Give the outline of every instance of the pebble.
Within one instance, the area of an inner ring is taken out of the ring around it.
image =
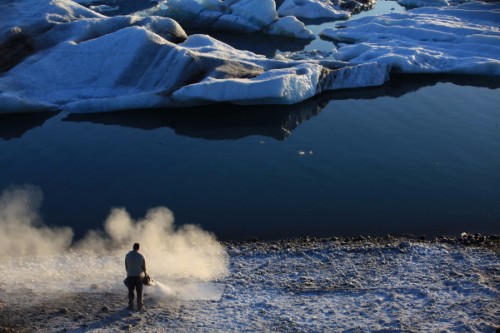
[[[66,314],[70,311],[65,307],[63,307],[59,309],[59,313],[64,314]]]
[[[399,246],[401,249],[410,247],[410,243],[407,241],[402,241],[404,242],[400,242]]]

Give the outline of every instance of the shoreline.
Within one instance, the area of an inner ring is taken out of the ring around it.
[[[238,246],[244,246],[250,244],[254,244],[265,247],[272,247],[277,245],[290,244],[307,246],[307,244],[320,243],[331,243],[337,245],[364,245],[368,244],[379,245],[393,245],[397,243],[405,242],[423,244],[439,244],[460,245],[466,247],[481,247],[491,249],[497,252],[500,252],[500,234],[495,234],[483,235],[479,233],[471,233],[463,232],[460,236],[444,235],[429,238],[424,235],[402,234],[379,236],[370,235],[346,236],[319,237],[307,236],[291,238],[277,239],[262,239],[256,238],[245,240],[229,240],[219,241],[222,245],[231,247]]]
[[[267,329],[276,332],[341,331],[356,329],[360,331],[395,330],[407,332],[451,332],[462,331],[483,332],[499,326],[495,315],[500,308],[496,301],[499,294],[497,281],[500,243],[499,235],[457,237],[445,236],[427,240],[411,235],[377,237],[339,237],[321,238],[305,237],[288,240],[266,241],[221,241],[228,253],[229,275],[210,282],[200,282],[200,290],[206,288],[215,294],[187,299],[176,296],[158,299],[154,288],[145,288],[145,312],[127,311],[126,306],[126,291],[122,286],[109,290],[89,287],[88,292],[44,293],[21,288],[10,292],[0,281],[0,332],[111,332],[134,331],[215,332],[240,331],[259,332]],[[176,281],[169,285],[174,288]]]

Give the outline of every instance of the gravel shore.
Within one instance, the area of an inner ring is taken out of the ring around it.
[[[238,331],[255,332],[458,332],[494,332],[499,326],[500,311],[499,298],[500,276],[499,253],[500,237],[464,234],[460,237],[440,237],[429,240],[409,235],[399,237],[313,238],[306,237],[292,240],[232,242],[223,242],[229,257],[229,275],[214,281],[159,281],[154,287],[145,287],[145,312],[126,310],[126,289],[119,283],[98,285],[94,283],[85,290],[76,292],[42,292],[25,287],[27,282],[16,285],[0,281],[0,332],[114,332],[129,331],[220,332]],[[162,293],[160,289],[167,287],[173,291],[169,294]],[[198,291],[189,293],[187,289]]]

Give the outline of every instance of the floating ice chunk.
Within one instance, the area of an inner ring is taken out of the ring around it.
[[[220,80],[211,78],[210,77],[198,83],[185,86],[173,94],[174,100],[181,101],[220,102],[230,102],[238,104],[293,104],[314,96],[317,92],[317,84],[322,68],[320,65],[304,63],[298,66],[289,68],[271,70],[263,73],[254,78],[244,79],[243,78]]]
[[[302,24],[290,19],[280,22],[276,8],[275,0],[229,0],[225,1],[177,0],[170,0],[160,5],[156,15],[159,15],[171,17],[178,21],[184,26],[194,26],[199,29],[204,28],[214,30],[226,31],[243,33],[258,32],[276,35],[305,39],[314,39],[313,34]]]
[[[241,0],[237,1],[233,0],[231,1],[227,1],[230,5],[231,10],[233,15],[239,16],[248,20],[258,22],[258,24],[262,26],[271,24],[279,18],[276,12],[276,6],[274,0],[261,0],[257,1],[253,0]]]
[[[371,62],[373,63],[366,63],[361,65],[344,67],[331,72],[327,79],[323,84],[323,90],[328,90],[347,89],[361,87],[379,86],[389,80],[389,66],[383,63]]]
[[[293,37],[303,39],[315,39],[314,34],[310,30],[306,29],[304,23],[298,20],[293,16],[287,16],[282,18],[281,18],[272,24],[268,30],[270,34],[275,35],[280,35],[289,37]]]
[[[422,7],[435,7],[448,6],[450,5],[448,1],[446,0],[399,0],[397,1],[400,5],[411,8]]]
[[[93,10],[101,13],[102,12],[106,12],[115,11],[119,10],[119,6],[114,6],[112,7],[108,5],[99,5],[97,6],[90,6],[89,8]]]
[[[32,36],[50,30],[54,25],[69,22],[84,18],[104,18],[104,16],[71,1],[14,1],[6,3],[0,3],[0,10],[1,14],[0,25],[0,44],[12,37],[12,33],[21,33],[28,36]]]
[[[320,18],[343,19],[347,19],[350,17],[350,13],[339,9],[334,7],[334,6],[330,1],[320,0],[285,0],[278,9],[278,14],[281,16],[288,16],[288,15],[297,17],[315,19]]]
[[[257,23],[259,22],[253,22],[243,17],[238,16],[233,14],[228,14],[226,15],[222,15],[218,17],[216,21],[212,24],[212,28],[216,30],[242,32],[246,33],[251,32],[257,32],[261,30],[262,26]]]
[[[18,96],[0,92],[0,113],[9,113],[32,112],[45,111],[54,109],[57,109],[57,106],[53,104],[50,104],[37,101],[23,99],[23,98]]]
[[[239,50],[205,35],[192,35],[181,44],[174,44],[168,40],[183,39],[185,34],[181,27],[174,21],[168,18],[128,16],[108,18],[90,12],[92,17],[74,18],[73,13],[83,8],[67,0],[61,0],[56,3],[66,9],[60,23],[44,21],[51,28],[46,31],[34,29],[31,39],[35,47],[34,54],[21,58],[0,77],[0,98],[4,112],[18,112],[31,106],[35,108],[55,108],[76,112],[99,112],[123,109],[173,106],[226,101],[241,104],[268,103],[293,104],[314,96],[324,90],[367,86],[384,83],[386,76],[386,66],[374,64],[337,69],[344,63],[314,60],[300,61],[269,59],[251,52]],[[286,30],[299,34],[301,29],[290,28],[301,23],[292,18],[285,17],[277,21],[276,30],[283,24]],[[36,14],[46,18],[58,10],[46,5],[48,12]],[[10,23],[17,23],[13,18],[7,18]],[[72,5],[76,11],[68,12]],[[228,6],[237,2],[228,1]],[[31,2],[26,0],[20,4]]]
[[[320,35],[348,44],[340,44],[334,54],[335,58],[355,64],[375,61],[389,65],[392,71],[411,73],[457,73],[495,75],[500,75],[500,32],[497,27],[500,20],[500,4],[468,3],[460,6],[436,8],[428,7],[397,14],[391,14],[373,17],[367,17],[338,24],[336,29],[324,29]]]

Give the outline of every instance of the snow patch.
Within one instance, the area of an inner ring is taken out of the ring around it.
[[[159,15],[171,17],[178,21],[182,24],[187,26],[192,25],[199,29],[204,28],[212,30],[217,30],[243,33],[258,32],[302,39],[314,39],[315,35],[296,19],[286,18],[279,18],[276,9],[276,5],[274,0],[235,0],[225,1],[213,0],[209,1],[193,0],[169,0],[163,2],[157,7],[156,11],[148,11],[148,15]]]
[[[405,13],[391,14],[373,17],[367,17],[337,24],[337,29],[324,29],[320,34],[340,43],[334,53],[335,58],[355,64],[375,61],[389,65],[392,71],[411,73],[458,73],[465,74],[500,75],[500,32],[497,25],[500,20],[500,4],[468,3],[454,7],[414,9]]]
[[[350,12],[342,10],[335,6],[329,0],[285,0],[278,9],[278,14],[281,16],[286,16],[288,15],[297,17],[313,19],[324,18],[338,19],[341,20],[350,18]]]

